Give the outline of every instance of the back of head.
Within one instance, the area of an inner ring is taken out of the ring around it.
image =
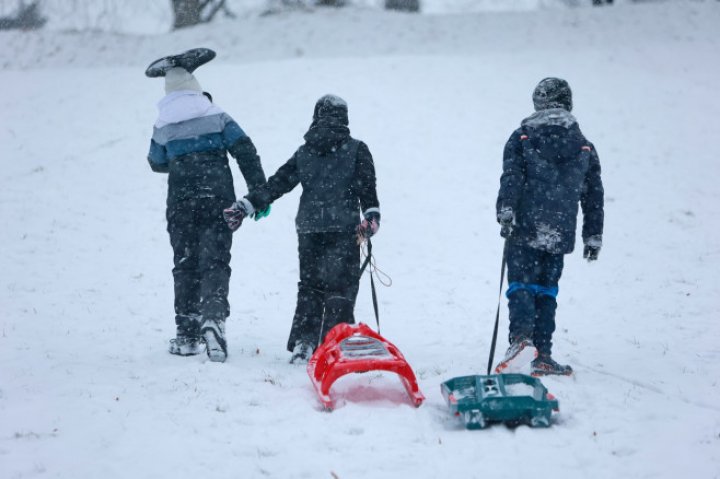
[[[348,107],[345,100],[335,95],[328,94],[320,98],[316,103],[313,115],[313,123],[323,123],[335,126],[348,126],[349,122],[348,115]]]
[[[304,136],[306,143],[316,151],[324,154],[330,151],[334,151],[337,147],[348,139],[350,134],[349,128],[348,111],[347,103],[340,97],[333,95],[325,95],[318,100],[315,105],[312,122],[308,131]]]
[[[538,111],[555,108],[562,108],[570,112],[573,106],[572,99],[572,93],[570,88],[568,82],[562,79],[553,77],[549,77],[540,81],[533,91],[532,97],[535,110]]]

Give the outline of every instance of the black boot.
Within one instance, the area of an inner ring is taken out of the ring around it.
[[[537,357],[532,363],[532,376],[561,375],[568,376],[574,374],[570,365],[562,365],[558,363],[548,354],[544,354]]]
[[[196,355],[202,353],[205,349],[205,344],[202,340],[200,333],[200,327],[202,318],[198,315],[176,315],[176,322],[177,328],[176,337],[169,341],[169,352],[174,355],[185,356]]]
[[[314,351],[314,347],[312,343],[302,340],[298,340],[295,344],[295,346],[292,351],[292,355],[290,361],[291,364],[298,364],[307,363],[311,357]]]

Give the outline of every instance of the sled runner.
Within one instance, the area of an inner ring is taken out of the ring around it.
[[[200,66],[212,60],[216,55],[215,51],[207,48],[195,48],[179,54],[168,56],[156,60],[149,65],[145,72],[146,76],[152,78],[165,76],[168,70],[178,67],[182,68],[191,73]]]
[[[451,412],[462,419],[467,429],[484,429],[493,422],[504,422],[512,425],[524,423],[534,427],[549,427],[552,412],[560,410],[558,401],[548,392],[539,379],[521,374],[503,374],[499,375],[478,375],[457,377],[441,383],[441,391],[447,402]]]
[[[407,362],[396,346],[385,339],[365,324],[354,325],[342,323],[330,330],[325,340],[314,353],[308,362],[307,371],[325,409],[332,410],[335,402],[330,395],[330,388],[337,379],[349,373],[359,373],[371,371],[388,371],[398,374],[413,404],[418,408],[425,399],[419,388],[415,375]]]

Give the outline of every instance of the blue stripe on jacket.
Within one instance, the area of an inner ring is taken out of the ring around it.
[[[157,143],[151,139],[150,147],[148,155],[148,160],[153,171],[163,172],[167,171],[169,161],[166,154],[165,148]]]
[[[170,160],[184,155],[223,149],[228,150],[238,141],[247,137],[244,131],[228,114],[219,114],[196,118],[176,123],[171,123],[159,128],[155,128],[151,142],[148,159],[154,170],[165,170]]]

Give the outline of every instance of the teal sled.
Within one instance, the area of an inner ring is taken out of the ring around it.
[[[452,413],[461,418],[467,429],[483,429],[494,423],[501,422],[509,425],[526,424],[532,427],[550,427],[552,411],[559,411],[558,401],[548,391],[538,378],[522,374],[500,374],[496,375],[476,375],[457,377],[441,383],[441,391]]]

